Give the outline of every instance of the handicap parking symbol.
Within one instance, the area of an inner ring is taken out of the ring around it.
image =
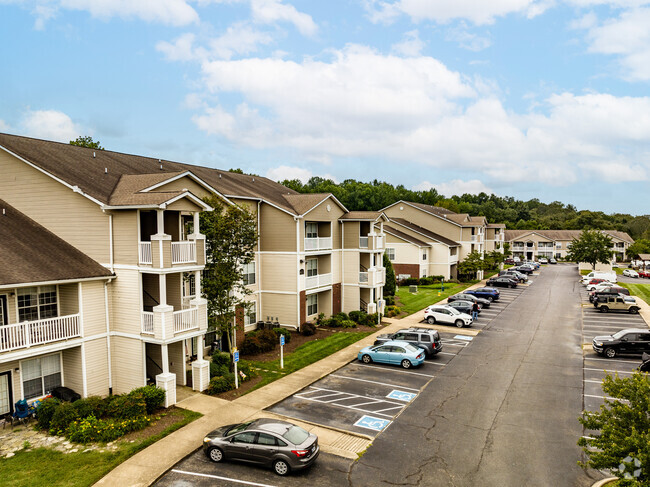
[[[473,338],[474,337],[463,335],[457,335],[453,337],[455,338],[453,339],[458,339],[467,341],[471,341]]]
[[[417,396],[417,395],[418,394],[405,392],[397,390],[392,390],[386,397],[388,398],[406,402],[409,402]]]
[[[365,415],[353,424],[356,426],[377,431],[381,431],[390,424],[390,420],[381,419]]]

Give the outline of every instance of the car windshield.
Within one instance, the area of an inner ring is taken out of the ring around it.
[[[418,350],[418,348],[410,344],[406,344],[404,348],[408,351],[413,352],[417,352]]]
[[[229,435],[237,433],[246,430],[248,426],[252,423],[252,421],[248,421],[250,422],[247,422],[235,425],[228,430],[227,430],[226,434]]]
[[[619,339],[626,335],[629,332],[626,330],[622,330],[612,335],[613,338],[615,339]]]
[[[461,314],[456,308],[452,307],[450,307],[449,310],[451,313],[456,315]]]
[[[283,438],[296,445],[298,445],[302,443],[309,437],[309,433],[305,430],[298,426],[292,425],[283,436]]]

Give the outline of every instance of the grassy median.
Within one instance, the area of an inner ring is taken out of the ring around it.
[[[408,286],[401,286],[396,294],[397,300],[396,304],[401,310],[409,315],[419,311],[435,303],[445,299],[449,296],[460,292],[478,281],[471,281],[473,282],[459,284],[450,282],[444,283],[444,287],[439,283],[431,285],[418,285],[416,293],[411,293]]]
[[[650,284],[646,284],[626,283],[619,282],[618,285],[622,286],[630,290],[630,295],[637,296],[644,300],[646,303],[650,304]]]

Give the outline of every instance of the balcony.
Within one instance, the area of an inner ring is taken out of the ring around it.
[[[522,244],[513,244],[512,249],[514,251],[523,251],[525,250],[525,246]]]
[[[150,335],[163,340],[175,337],[194,330],[207,330],[207,305],[204,299],[193,300],[192,308],[174,311],[172,306],[155,306],[153,312],[141,311],[141,333],[145,335]]]
[[[359,240],[359,248],[364,249],[382,251],[385,249],[385,239],[383,234],[380,235],[376,234],[370,234],[366,236],[361,236]]]
[[[163,268],[175,265],[185,265],[190,264],[201,265],[205,265],[205,240],[202,238],[198,239],[173,242],[171,240],[159,239],[152,239],[152,241],[146,242],[139,242],[139,265],[150,265],[156,268]],[[160,246],[162,246],[162,263],[161,261]]]
[[[385,268],[372,268],[365,271],[359,272],[359,285],[363,287],[373,287],[383,286],[385,283]]]
[[[320,274],[312,276],[305,277],[305,289],[311,289],[329,286],[332,284],[332,276],[331,272],[326,274]]]
[[[332,237],[316,237],[314,238],[304,238],[304,250],[307,251],[332,250]]]
[[[0,327],[0,352],[4,352],[24,348],[80,337],[80,318],[79,314],[75,314],[35,321],[22,322],[17,324],[11,324]]]

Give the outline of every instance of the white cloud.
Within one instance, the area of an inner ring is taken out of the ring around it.
[[[0,131],[3,132],[7,132],[11,131],[11,128],[4,120],[0,119]]]
[[[451,181],[442,183],[430,183],[429,181],[425,181],[413,187],[413,190],[418,191],[426,191],[433,188],[437,190],[442,195],[448,197],[455,195],[461,196],[466,193],[475,194],[483,192],[488,194],[492,194],[493,190],[486,186],[484,183],[477,179],[465,181],[458,179],[456,179]]]
[[[220,105],[204,105],[193,119],[201,130],[241,145],[262,149],[279,148],[297,151],[307,160],[336,162],[341,158],[360,158],[419,164],[429,167],[470,171],[489,180],[513,182],[533,180],[558,185],[570,184],[584,178],[605,178],[613,162],[645,179],[650,171],[650,97],[620,97],[596,93],[581,95],[563,92],[538,101],[530,113],[518,114],[506,110],[489,85],[480,80],[469,80],[430,57],[421,56],[406,58],[382,54],[360,46],[346,46],[327,61],[308,59],[298,62],[272,58],[205,62],[202,66],[206,97],[218,97]],[[245,101],[229,105],[230,95]]]
[[[301,167],[289,166],[284,165],[267,170],[266,177],[275,181],[279,181],[296,179],[300,180],[303,184],[307,183],[313,175],[312,171]]]
[[[268,45],[273,41],[273,37],[269,34],[255,29],[244,23],[239,23],[229,27],[223,35],[210,41],[209,44],[211,52],[218,58],[223,59],[229,59],[234,55],[246,55],[257,51],[259,45]]]
[[[393,45],[392,47],[392,51],[403,56],[412,57],[420,55],[421,51],[425,47],[425,43],[420,39],[418,30],[411,30],[413,31],[406,32],[402,41]]]
[[[82,130],[79,125],[75,124],[69,116],[62,112],[54,110],[29,110],[24,116],[21,121],[21,132],[33,137],[62,142],[68,142],[75,139],[82,134]]]
[[[504,16],[513,13],[525,14],[528,18],[541,14],[555,2],[547,0],[460,0],[447,1],[413,0],[386,1],[380,0],[368,0],[365,2],[371,21],[376,22],[389,22],[393,20],[400,14],[404,14],[410,17],[415,22],[430,20],[442,23],[446,23],[455,19],[465,19],[477,25],[494,23],[495,18]]]
[[[204,55],[204,51],[197,51],[194,47],[195,35],[192,33],[185,33],[174,40],[173,42],[161,41],[156,44],[156,49],[164,54],[167,59],[171,61],[188,61],[197,59],[201,59]]]
[[[476,52],[486,49],[491,45],[491,40],[487,37],[477,35],[470,32],[464,22],[461,22],[459,26],[451,28],[446,32],[445,39],[448,41],[455,42],[461,47],[468,50]]]
[[[267,24],[272,24],[281,21],[288,22],[294,25],[303,35],[312,36],[316,34],[318,30],[317,26],[310,15],[300,12],[291,5],[285,4],[280,0],[251,0],[251,6],[253,19],[257,22]]]

